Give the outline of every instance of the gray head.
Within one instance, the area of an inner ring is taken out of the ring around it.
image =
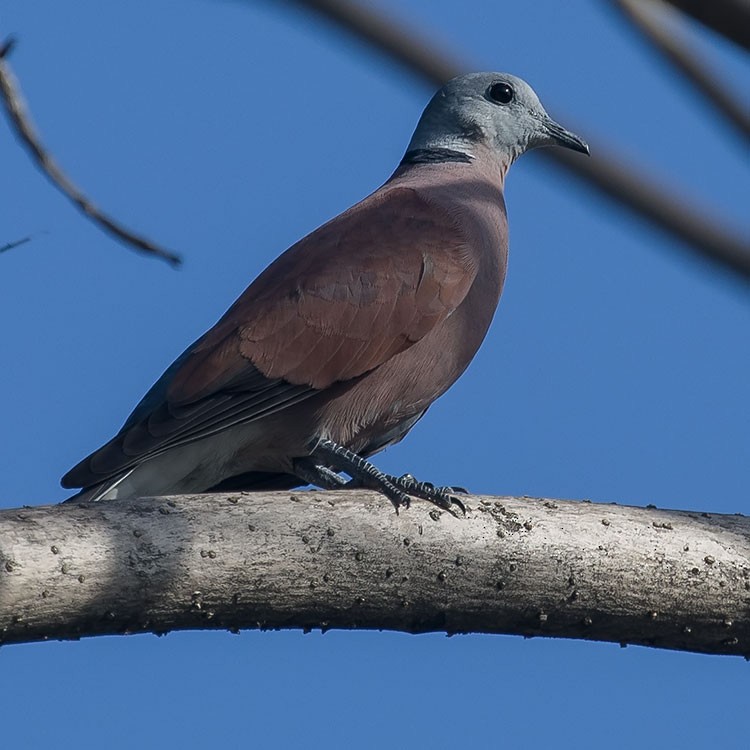
[[[526,82],[510,74],[488,72],[464,75],[453,79],[435,94],[425,110],[409,145],[408,152],[420,149],[450,149],[473,157],[477,144],[484,144],[497,154],[506,169],[523,152],[538,146],[557,145],[588,154],[588,146],[582,139],[561,127],[548,116],[534,91]]]

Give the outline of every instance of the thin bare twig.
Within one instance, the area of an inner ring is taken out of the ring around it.
[[[726,38],[750,51],[750,3],[746,0],[667,0],[671,4]]]
[[[162,248],[149,240],[125,228],[118,222],[97,208],[70,180],[56,163],[49,152],[41,143],[32,125],[17,82],[6,61],[8,54],[14,46],[14,39],[9,39],[0,45],[0,93],[11,125],[18,138],[26,148],[48,179],[86,215],[103,229],[125,244],[145,253],[161,258],[174,266],[178,266],[182,261],[180,256]]]
[[[652,179],[644,176],[644,170],[630,167],[625,159],[606,154],[606,148],[592,145],[592,159],[582,159],[561,149],[544,149],[540,155],[569,171],[589,185],[603,192],[617,203],[628,207],[639,217],[648,221],[668,234],[681,240],[693,251],[737,274],[746,282],[750,282],[750,248],[747,241],[737,233],[724,228],[723,223],[680,198],[668,194]],[[294,4],[316,12],[397,62],[432,85],[441,85],[454,76],[467,71],[467,67],[456,63],[435,46],[379,12],[348,0],[291,0]]]
[[[4,252],[24,244],[31,240],[31,236],[27,236],[19,240],[13,241],[6,244],[0,247],[0,253]]]
[[[747,139],[750,138],[750,112],[709,68],[706,61],[699,58],[694,50],[689,48],[684,40],[677,38],[664,22],[667,14],[677,15],[674,10],[661,0],[611,0],[612,4],[643,36],[660,53]]]

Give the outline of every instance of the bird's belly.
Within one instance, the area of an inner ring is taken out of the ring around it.
[[[296,440],[296,431],[287,429],[284,435],[266,419],[233,427],[180,447],[173,448],[138,465],[119,482],[104,494],[101,499],[114,499],[118,497],[154,496],[203,492],[231,476],[253,470],[277,472],[288,472],[291,468],[290,455],[305,455],[304,440]]]
[[[358,453],[369,455],[403,438],[430,405],[458,379],[475,354],[486,332],[486,327],[467,326],[465,320],[449,319],[423,339],[356,381],[334,399],[329,398],[319,406],[318,417],[322,434]]]

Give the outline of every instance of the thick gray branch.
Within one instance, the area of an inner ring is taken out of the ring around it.
[[[422,631],[505,633],[593,639],[719,654],[750,655],[750,519],[742,517],[512,497],[467,497],[468,516],[459,519],[419,501],[397,516],[388,500],[368,491],[181,496],[87,505],[68,504],[0,511],[0,642],[9,643],[107,634],[211,628],[359,628]]]

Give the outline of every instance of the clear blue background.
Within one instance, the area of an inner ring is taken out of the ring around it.
[[[4,125],[0,126],[0,245],[32,233],[33,241],[0,255],[0,323],[2,354],[0,506],[60,501],[58,478],[73,464],[112,435],[141,395],[181,349],[209,326],[262,268],[289,244],[376,188],[396,165],[431,90],[316,19],[274,2],[5,0],[0,31],[20,37],[12,60],[45,141],[76,182],[113,215],[186,256],[180,272],[124,249],[80,217],[31,165]],[[489,493],[517,493],[731,513],[750,511],[750,308],[747,289],[530,155],[512,168],[506,192],[511,224],[511,263],[504,298],[484,347],[467,373],[400,445],[380,457],[381,467]],[[0,648],[0,742],[7,748],[262,747],[747,748],[750,668],[743,660],[590,643],[504,637],[335,632],[324,634],[194,632]],[[746,149],[701,100],[655,59],[604,2],[391,0],[384,5],[479,68],[506,70],[529,79],[554,117],[592,141],[613,146],[710,210],[746,227],[750,190]],[[708,33],[697,33],[700,48],[739,91],[749,83],[747,60]]]

